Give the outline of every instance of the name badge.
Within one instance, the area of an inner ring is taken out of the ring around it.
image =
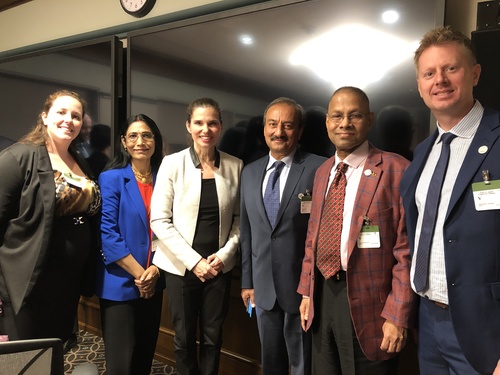
[[[310,214],[311,212],[312,198],[311,191],[307,188],[305,194],[303,193],[298,194],[298,197],[301,202],[300,205],[300,213],[303,214]]]
[[[500,209],[500,180],[493,180],[495,181],[481,182],[477,182],[472,184],[473,196],[476,210],[479,211],[493,210]]]
[[[300,207],[300,213],[303,214],[310,214],[311,212],[312,200],[312,196],[308,195],[310,196],[306,196],[302,197]]]
[[[63,175],[65,179],[68,184],[79,188],[83,188],[84,186],[84,179],[80,177],[74,176],[72,174],[68,173],[64,173]]]
[[[380,239],[379,226],[375,225],[363,225],[360,234],[358,238],[357,243],[358,248],[380,248]]]

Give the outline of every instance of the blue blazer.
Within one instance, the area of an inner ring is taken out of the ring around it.
[[[146,210],[132,169],[129,163],[125,168],[108,170],[101,173],[99,177],[99,181],[102,197],[102,216],[101,221],[102,259],[98,261],[97,270],[96,295],[102,298],[117,301],[125,301],[140,298],[139,290],[135,285],[133,276],[114,262],[130,254],[146,269],[148,253],[150,247],[149,226]],[[164,288],[163,278],[159,278],[156,286],[157,290]],[[156,177],[154,172],[153,179],[153,185]]]
[[[450,312],[454,328],[461,348],[466,358],[477,371],[483,373],[492,373],[500,355],[500,210],[477,211],[474,204],[472,188],[473,183],[483,181],[482,170],[490,170],[490,180],[500,180],[500,112],[486,108],[483,117],[456,180],[443,227],[446,271]],[[416,147],[413,161],[403,177],[400,190],[406,212],[407,226],[411,250],[413,254],[418,213],[415,201],[415,193],[417,184],[426,161],[438,133],[436,132]],[[486,145],[487,151],[482,153]]]
[[[309,214],[301,214],[299,193],[305,194],[307,188],[312,192],[315,173],[318,167],[325,162],[326,158],[296,150],[294,157],[282,196],[274,230],[269,222],[263,202],[262,191],[262,185],[269,159],[268,155],[248,165],[243,169],[241,181],[240,232],[240,240],[242,264],[242,288],[254,289],[256,305],[266,310],[271,310],[277,300],[284,311],[297,315],[302,296],[297,292],[305,249],[305,243]]]

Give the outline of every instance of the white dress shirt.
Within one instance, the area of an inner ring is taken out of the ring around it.
[[[343,270],[347,270],[348,252],[348,241],[352,217],[355,201],[359,185],[363,172],[365,163],[369,153],[369,145],[367,140],[356,149],[343,160],[340,159],[336,152],[335,159],[335,163],[330,173],[328,187],[326,190],[326,195],[335,176],[338,164],[341,162],[347,163],[348,167],[346,174],[347,183],[346,187],[344,203],[343,220],[341,239],[341,265]]]
[[[284,189],[290,170],[293,160],[295,153],[297,149],[296,149],[280,160],[285,163],[281,171],[279,178],[280,198],[280,203],[281,201]],[[265,174],[262,186],[262,197],[264,197],[265,192],[266,188],[270,175],[274,170],[273,165],[277,160],[269,153],[269,159],[268,164],[266,168],[266,174]]]

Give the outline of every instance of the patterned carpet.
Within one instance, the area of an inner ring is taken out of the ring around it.
[[[64,370],[66,375],[70,375],[77,364],[93,363],[98,367],[100,375],[106,374],[106,367],[104,351],[104,343],[102,339],[85,331],[79,331],[78,336],[78,345],[67,352],[65,358]],[[172,375],[176,374],[175,369],[158,361],[154,360],[153,363],[151,374],[165,374]]]

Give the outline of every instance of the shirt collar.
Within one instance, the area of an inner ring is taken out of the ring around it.
[[[476,132],[484,112],[484,108],[479,101],[475,100],[475,103],[472,109],[449,131],[461,138],[472,138]],[[441,135],[446,132],[440,127],[439,123],[437,123],[437,127],[439,134],[437,138],[436,142],[439,142],[441,138]]]
[[[369,154],[369,142],[366,140],[351,153],[342,161],[338,156],[336,152],[335,156],[335,160],[334,171],[340,162],[344,162],[349,166],[353,168],[357,168],[363,166]]]
[[[291,165],[293,162],[294,157],[297,150],[297,148],[296,148],[286,156],[283,158],[279,160],[283,162],[284,162],[287,167],[291,167]],[[277,160],[269,152],[269,156],[268,165],[267,163],[266,171],[268,171]]]
[[[192,145],[189,149],[190,155],[195,168],[199,168],[201,164],[200,160],[199,160],[198,156],[195,151],[193,146]],[[215,157],[214,166],[217,168],[219,168],[220,164],[220,154],[217,148],[215,148]]]

